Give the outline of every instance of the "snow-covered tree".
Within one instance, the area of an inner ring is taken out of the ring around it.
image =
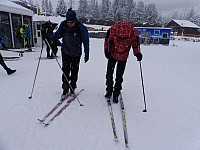
[[[66,12],[67,12],[67,8],[66,4],[64,0],[59,0],[57,5],[56,12],[58,15],[65,16]]]
[[[144,23],[145,19],[145,6],[143,1],[139,1],[136,6],[136,14],[135,15],[137,16],[135,16],[137,20],[137,22],[142,23]]]
[[[74,0],[69,0],[69,7],[73,9],[74,7]]]
[[[79,0],[79,4],[78,11],[79,16],[85,17],[88,13],[89,12],[88,9],[88,4],[87,0]]]
[[[52,0],[49,0],[49,4],[48,8],[49,8],[48,12],[51,14],[53,14],[53,7],[51,1]]]
[[[101,18],[105,20],[107,17],[108,19],[108,14],[110,7],[111,4],[110,0],[102,0],[101,13]]]
[[[195,10],[194,12],[193,6],[189,11],[186,16],[186,19],[192,21],[195,15]]]
[[[124,5],[123,1],[124,3],[124,0],[114,0],[113,3],[112,8],[112,12],[114,17],[114,21],[117,22],[122,20],[122,15],[123,17],[122,13],[122,9]]]
[[[89,9],[89,12],[90,16],[94,17],[95,13],[94,15],[95,7],[96,0],[91,0],[89,6],[88,5]]]
[[[42,0],[42,10],[45,14],[48,13],[49,13],[49,4],[48,0]]]
[[[133,2],[132,7],[130,14],[130,21],[134,22],[133,23],[137,22],[137,17],[136,13],[137,11],[136,6],[136,2]]]
[[[148,4],[145,8],[145,21],[149,23],[156,23],[157,22],[158,12],[157,13],[156,5],[152,3],[150,4]]]
[[[122,8],[122,16],[123,20],[130,20],[131,16],[131,10],[133,9],[134,5],[134,4],[133,0],[125,0],[124,2],[124,6]]]

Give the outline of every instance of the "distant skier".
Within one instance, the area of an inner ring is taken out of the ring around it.
[[[75,10],[74,12],[71,8],[67,10],[66,16],[66,20],[62,21],[58,29],[50,38],[50,40],[55,41],[60,38],[62,38],[62,45],[61,49],[62,55],[62,69],[64,73],[62,76],[62,86],[63,90],[62,97],[63,97],[70,92],[74,94],[74,91],[77,86],[78,75],[79,69],[80,60],[82,53],[82,42],[84,46],[84,51],[85,55],[84,59],[85,63],[89,60],[89,37],[87,28],[80,22],[77,20]]]
[[[11,70],[13,69],[8,68],[3,59],[3,57],[0,52],[0,62],[1,66],[5,69],[8,75],[13,74],[15,72],[17,71],[15,70]]]
[[[107,34],[105,38],[104,46],[104,50],[105,56],[108,60],[107,64],[106,81],[106,91],[105,98],[110,98],[113,94],[113,101],[114,103],[118,103],[118,99],[120,92],[122,89],[123,76],[125,69],[131,46],[132,47],[134,54],[137,58],[137,62],[142,60],[142,55],[140,51],[140,44],[139,37],[137,31],[130,22],[126,21],[122,21],[112,26],[107,32]],[[114,82],[113,81],[113,75],[116,64],[117,64],[116,73],[115,84],[113,89],[113,86]]]
[[[50,52],[50,48],[48,44],[48,42],[47,44],[45,40],[46,46],[47,58],[50,59],[54,58],[54,54],[56,58],[57,57],[57,53],[58,49],[57,46],[57,42],[52,42],[54,43],[49,42],[49,38],[53,33],[54,28],[55,30],[55,26],[53,26],[53,24],[50,20],[48,21],[44,24],[42,26],[42,31],[41,29],[42,33],[42,38],[44,39],[42,40],[47,39],[47,41],[48,41],[50,45],[52,50],[51,55]]]
[[[21,45],[21,48],[24,48],[25,46],[25,39],[26,35],[25,26],[23,25],[19,30],[19,34],[21,34],[16,36],[19,36],[19,41]]]
[[[25,24],[24,23],[23,28],[25,32],[25,47],[27,47],[30,51],[31,49],[31,43],[30,45],[31,33],[29,27],[29,25],[27,24]]]

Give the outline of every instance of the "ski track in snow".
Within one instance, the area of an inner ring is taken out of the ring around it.
[[[85,64],[82,56],[80,68],[77,92],[83,88],[85,89],[78,97],[80,101],[84,106],[80,106],[76,99],[46,128],[36,120],[42,117],[52,109],[59,100],[62,92],[61,85],[61,77],[62,73],[55,59],[49,60],[41,60],[32,99],[27,99],[30,95],[39,55],[41,48],[37,48],[38,52],[28,53],[24,53],[24,57],[19,61],[5,62],[9,67],[18,69],[15,74],[8,76],[2,68],[0,72],[0,104],[0,150],[86,150],[125,150],[121,113],[119,104],[112,104],[117,133],[119,141],[114,143],[110,118],[106,101],[104,97],[105,91],[105,77],[107,61],[103,53],[103,39],[90,39],[91,43],[91,50],[89,62]],[[147,113],[141,112],[144,108],[139,65],[131,50],[124,76],[123,88],[122,92],[125,108],[129,145],[131,149],[140,150],[199,150],[200,129],[199,131],[200,118],[199,99],[200,95],[199,88],[200,83],[199,58],[199,43],[187,42],[176,40],[174,42],[177,46],[171,46],[152,45],[148,46],[142,45],[141,50],[143,54],[142,66],[147,106]],[[17,53],[2,51],[3,56],[16,56]],[[46,56],[45,47],[42,56]],[[58,55],[60,57],[60,47]],[[62,59],[57,59],[60,63]]]

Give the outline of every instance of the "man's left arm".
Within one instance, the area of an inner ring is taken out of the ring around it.
[[[89,59],[89,34],[87,29],[86,26],[82,25],[81,25],[80,29],[81,27],[82,40],[84,47],[85,58],[85,62],[87,62]]]
[[[135,56],[137,57],[137,61],[141,61],[143,56],[140,50],[140,39],[138,33],[136,29],[134,29],[134,33],[132,43],[132,47],[134,55]]]

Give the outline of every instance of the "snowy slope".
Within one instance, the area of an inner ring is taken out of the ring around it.
[[[77,101],[72,102],[68,108],[47,127],[45,127],[36,120],[42,118],[58,101],[62,92],[61,85],[61,71],[56,60],[41,60],[38,74],[32,99],[28,99],[31,93],[31,90],[41,48],[37,48],[37,52],[25,53],[23,57],[18,61],[5,61],[9,67],[18,69],[15,74],[8,76],[2,68],[0,71],[0,93],[0,150],[104,150],[124,150],[124,143],[121,116],[119,104],[113,104],[113,108],[119,142],[115,143],[113,139],[113,135],[108,111],[107,104],[104,98],[105,90],[105,83],[106,61],[103,52],[103,39],[90,39],[91,43],[91,50],[89,62],[85,64],[82,57],[80,69],[77,91],[83,88],[86,90],[79,96],[79,100],[85,105],[81,107]],[[200,82],[199,57],[200,53],[199,49],[200,43],[187,41],[187,42],[177,40],[172,42],[178,47],[170,45],[170,46],[153,45],[147,46],[142,45],[141,49],[144,56],[142,64],[148,113],[141,112],[144,108],[140,74],[139,64],[131,51],[124,77],[123,88],[123,96],[125,107],[130,148],[136,150],[200,150],[200,127],[200,111],[199,107],[200,103],[199,99],[200,95],[199,88]],[[7,56],[15,56],[19,54],[13,52],[1,51],[2,55]],[[43,57],[47,53],[43,51]],[[61,62],[60,57],[57,61]]]

